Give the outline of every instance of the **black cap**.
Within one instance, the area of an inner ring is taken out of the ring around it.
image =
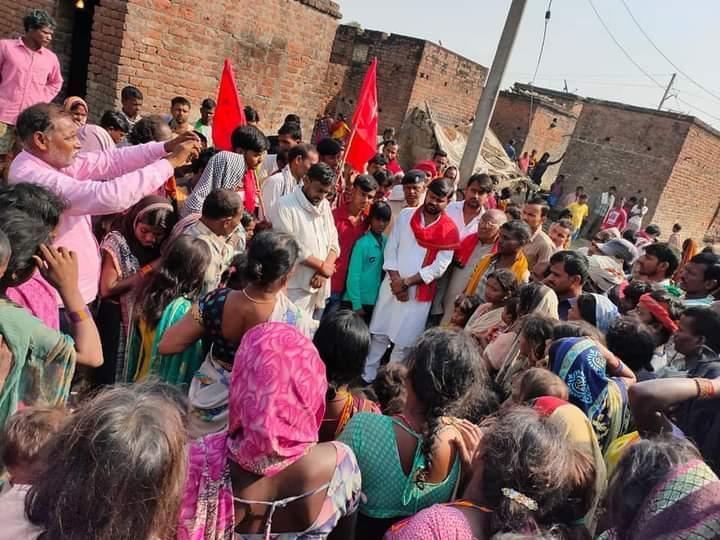
[[[417,169],[413,169],[406,172],[400,184],[404,185],[409,184],[414,185],[426,182],[427,176],[425,172]]]

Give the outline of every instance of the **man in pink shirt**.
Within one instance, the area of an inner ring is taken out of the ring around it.
[[[80,291],[86,303],[92,302],[97,295],[101,264],[98,246],[92,231],[91,216],[111,214],[125,211],[143,197],[158,190],[173,173],[175,168],[186,164],[188,159],[199,154],[199,140],[194,133],[185,133],[172,140],[104,151],[79,154],[81,147],[77,137],[77,127],[70,116],[54,105],[41,103],[24,110],[17,118],[17,134],[25,148],[13,161],[9,170],[9,183],[28,182],[44,186],[66,200],[68,207],[63,214],[58,228],[55,246],[62,246],[78,254]],[[107,178],[114,180],[100,181]]]
[[[32,10],[23,19],[25,35],[17,39],[0,40],[0,170],[4,168],[6,157],[12,150],[15,139],[15,125],[18,114],[26,108],[37,103],[52,101],[60,91],[63,81],[57,56],[47,48],[52,39],[56,23],[44,10]]]

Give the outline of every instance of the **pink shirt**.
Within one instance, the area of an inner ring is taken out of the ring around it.
[[[0,40],[0,121],[7,124],[14,125],[20,112],[32,105],[43,102],[51,102],[58,94],[63,83],[58,58],[53,52],[46,48],[42,48],[37,51],[30,50],[23,42],[22,38]]]
[[[169,161],[160,158],[165,157],[164,142],[155,142],[142,145],[104,151],[79,154],[73,165],[61,171],[53,168],[42,160],[26,151],[21,152],[10,165],[9,183],[29,182],[44,186],[65,199],[69,206],[62,216],[55,245],[65,247],[77,253],[79,262],[79,289],[86,303],[93,301],[97,295],[101,264],[99,249],[92,231],[91,216],[118,213],[126,210],[146,195],[154,193],[173,173],[173,168]],[[113,178],[107,181],[89,181]]]

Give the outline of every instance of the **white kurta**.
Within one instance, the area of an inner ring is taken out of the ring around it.
[[[416,286],[410,287],[408,302],[399,302],[391,292],[389,276],[386,276],[381,285],[378,300],[376,304],[370,326],[371,333],[388,336],[393,343],[400,347],[412,346],[424,330],[432,302],[420,302],[416,300]],[[441,277],[452,261],[453,250],[439,251],[434,261],[426,267],[421,266],[428,250],[418,245],[409,223],[417,208],[406,208],[398,215],[384,251],[384,270],[388,271],[393,270],[398,272],[402,278],[408,278],[419,272],[424,283],[429,283]],[[422,219],[422,226],[427,227]]]
[[[261,188],[263,205],[266,215],[262,217],[272,222],[276,212],[278,201],[284,196],[295,190],[299,184],[292,175],[288,165],[280,171],[267,178],[263,183]]]
[[[303,261],[312,256],[324,261],[331,250],[340,255],[338,237],[329,203],[325,199],[316,208],[306,197],[301,188],[281,198],[277,204],[273,225],[274,229],[294,236],[300,248],[299,261]],[[322,308],[330,293],[330,279],[325,280],[324,286],[319,289],[311,287],[310,282],[316,271],[300,262],[288,281],[288,296],[300,307],[301,303],[311,311],[315,308]]]
[[[477,234],[480,219],[485,210],[481,206],[481,210],[467,225],[465,222],[463,212],[464,201],[456,201],[458,202],[453,202],[448,205],[446,211],[448,215],[455,223],[458,229],[461,241],[471,234]]]

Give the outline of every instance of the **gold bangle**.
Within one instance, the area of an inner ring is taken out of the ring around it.
[[[194,303],[191,308],[190,312],[191,316],[195,322],[204,327],[204,324],[202,314],[200,311],[199,305],[198,303]]]
[[[695,381],[698,391],[698,398],[701,399],[713,396],[715,392],[714,386],[711,380],[702,378],[696,378]]]

